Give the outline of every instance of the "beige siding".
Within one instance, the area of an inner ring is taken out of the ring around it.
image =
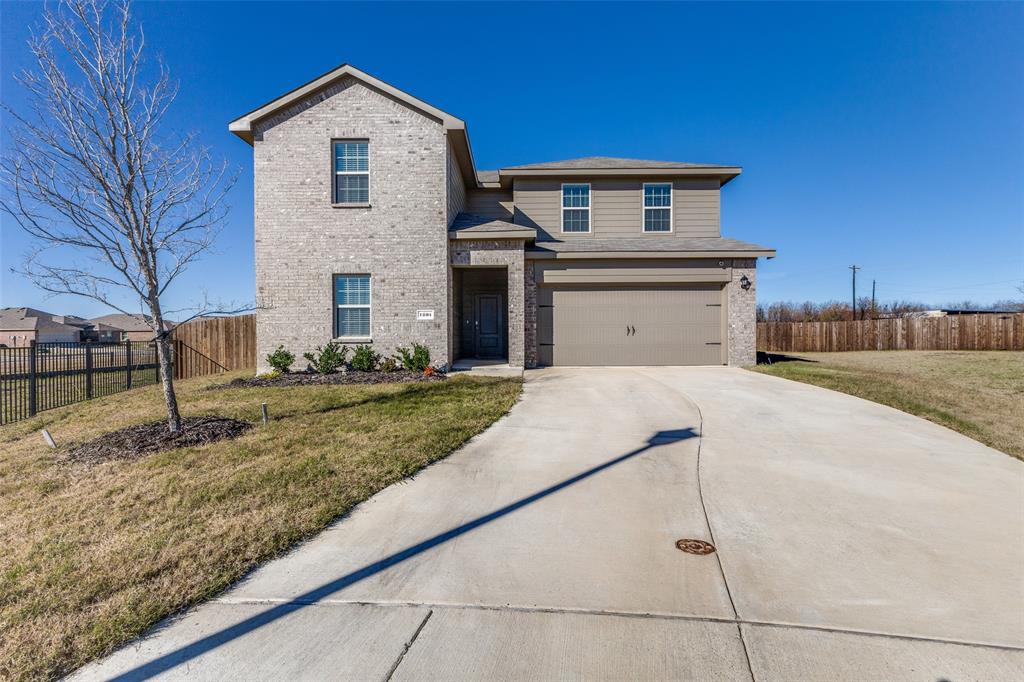
[[[644,235],[642,227],[642,186],[645,179],[591,179],[591,233],[561,233],[561,185],[563,181],[580,182],[576,179],[553,179],[517,178],[514,185],[515,223],[537,228],[539,238],[617,237]],[[673,236],[686,237],[720,237],[720,192],[718,181],[713,179],[678,179],[673,182]],[[665,233],[658,233],[650,236],[671,236]],[[646,181],[659,181],[653,178]]]
[[[467,195],[465,212],[498,220],[513,221],[513,194],[511,190],[470,190]]]
[[[449,139],[447,146],[446,179],[447,201],[447,225],[451,225],[457,215],[465,210],[466,198],[466,192],[458,161]]]

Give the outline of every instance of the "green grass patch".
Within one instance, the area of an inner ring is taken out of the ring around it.
[[[58,409],[0,429],[0,544],[0,679],[30,679],[58,677],[132,639],[168,615],[217,594],[253,568],[313,534],[383,488],[444,457],[504,414],[520,396],[520,380],[459,377],[449,381],[365,386],[311,386],[207,391],[206,385],[231,379],[232,375],[180,382],[180,398],[185,415],[215,414],[259,423],[261,402],[268,402],[272,421],[235,440],[159,453],[141,459],[89,466],[64,462],[45,445],[37,430],[48,427],[63,450],[108,431],[162,417],[162,398],[156,386]]]

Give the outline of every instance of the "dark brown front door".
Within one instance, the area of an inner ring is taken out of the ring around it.
[[[494,294],[478,294],[475,298],[476,328],[475,340],[477,358],[499,358],[505,356],[504,319],[504,309],[502,303],[502,296]]]

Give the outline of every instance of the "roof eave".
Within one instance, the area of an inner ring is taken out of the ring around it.
[[[526,250],[526,257],[533,259],[642,259],[719,258],[740,259],[761,257],[770,259],[775,257],[776,253],[775,249],[767,249],[746,251],[742,250],[721,251],[707,250],[655,251],[583,251],[561,252],[545,250],[539,246]]]
[[[742,173],[742,167],[695,167],[693,168],[598,168],[584,169],[580,168],[562,169],[503,169],[499,171],[501,177],[558,176],[703,176],[713,176],[722,178],[722,185]]]

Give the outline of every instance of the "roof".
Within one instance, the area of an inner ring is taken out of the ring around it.
[[[536,239],[536,230],[531,228],[505,221],[468,213],[459,213],[449,228],[449,237],[454,239],[493,238]]]
[[[529,257],[534,258],[634,257],[651,254],[656,257],[707,257],[740,258],[775,257],[776,249],[725,237],[689,238],[653,236],[636,237],[606,238],[577,238],[562,240],[539,241],[527,251]]]
[[[25,307],[21,308],[6,308],[0,309],[0,330],[25,331],[38,330],[60,331],[75,332],[80,331],[79,327],[65,324],[55,321],[52,315],[43,311]]]
[[[465,122],[454,116],[349,64],[344,63],[244,114],[229,123],[228,129],[251,145],[254,143],[253,124],[318,92],[347,77],[353,78],[370,87],[389,96],[422,113],[439,121],[452,141],[466,184],[473,187],[477,183],[475,167]]]
[[[523,165],[506,167],[501,170],[545,170],[550,169],[565,170],[636,169],[686,169],[701,168],[710,169],[725,168],[734,166],[723,166],[719,164],[711,164],[667,161],[647,160],[624,158],[594,156],[590,157]]]
[[[131,315],[119,313],[93,318],[91,321],[95,323],[103,324],[113,328],[129,332],[134,332],[143,331],[148,332],[153,330],[149,323],[151,316],[143,314],[135,314]],[[164,320],[164,325],[167,330],[172,329],[176,324],[169,320]]]

